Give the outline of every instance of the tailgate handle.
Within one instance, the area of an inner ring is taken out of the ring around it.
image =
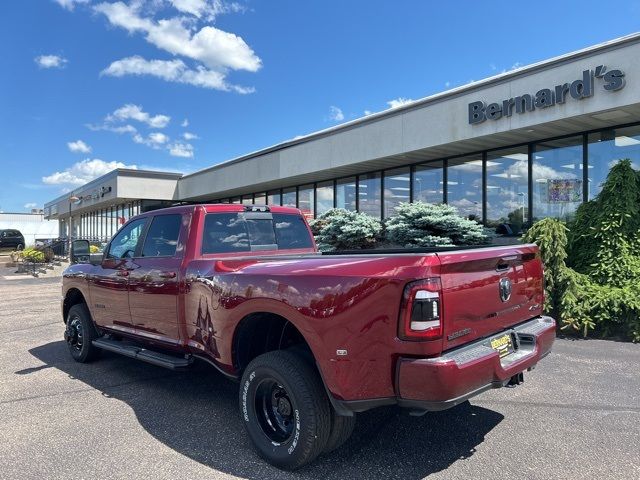
[[[507,263],[499,262],[501,263],[498,263],[495,270],[498,272],[503,272],[508,270],[511,264]]]

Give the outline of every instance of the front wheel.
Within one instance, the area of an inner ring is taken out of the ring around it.
[[[71,306],[67,318],[67,327],[65,333],[65,337],[70,352],[72,356],[77,362],[84,363],[89,362],[97,358],[101,350],[91,343],[99,336],[91,318],[91,315],[85,303]]]
[[[280,468],[294,470],[313,461],[324,449],[330,434],[331,422],[331,414],[329,402],[318,374],[312,366],[295,354],[285,351],[272,351],[257,357],[246,368],[242,377],[239,400],[246,430],[257,452],[270,463]]]

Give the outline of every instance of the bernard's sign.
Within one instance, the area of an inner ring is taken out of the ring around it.
[[[496,103],[487,104],[481,101],[472,102],[468,106],[469,124],[478,124],[488,120],[498,120],[503,117],[510,117],[514,112],[520,114],[538,109],[552,107],[558,104],[564,104],[569,97],[579,100],[593,96],[596,87],[596,82],[601,83],[605,91],[616,91],[622,89],[625,85],[625,73],[617,69],[607,71],[605,66],[601,65],[592,70],[586,70],[582,72],[582,77],[570,83],[564,83],[551,88],[543,88],[533,95],[525,94]]]

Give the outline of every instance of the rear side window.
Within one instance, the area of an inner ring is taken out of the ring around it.
[[[273,214],[272,218],[249,215],[245,220],[244,214],[232,213],[215,213],[206,215],[203,235],[202,254],[221,253],[244,252],[259,250],[268,250],[304,248],[312,248],[312,243],[309,232],[302,217],[294,214]]]
[[[146,235],[142,251],[142,257],[171,257],[175,255],[178,241],[181,223],[181,215],[158,215],[154,217]]]

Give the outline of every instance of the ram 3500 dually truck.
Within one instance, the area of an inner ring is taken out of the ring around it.
[[[272,464],[285,469],[296,469],[346,442],[354,427],[356,412],[394,403],[416,415],[452,407],[486,390],[521,383],[524,371],[532,369],[550,350],[555,338],[555,321],[543,315],[543,271],[536,245],[396,251],[367,251],[324,255],[319,253],[304,217],[297,208],[217,204],[182,206],[153,211],[131,218],[113,237],[100,258],[72,265],[64,272],[62,304],[66,340],[73,359],[83,363],[92,360],[104,349],[171,369],[182,369],[199,359],[209,363],[226,376],[240,381],[239,403],[243,424],[258,453]]]

